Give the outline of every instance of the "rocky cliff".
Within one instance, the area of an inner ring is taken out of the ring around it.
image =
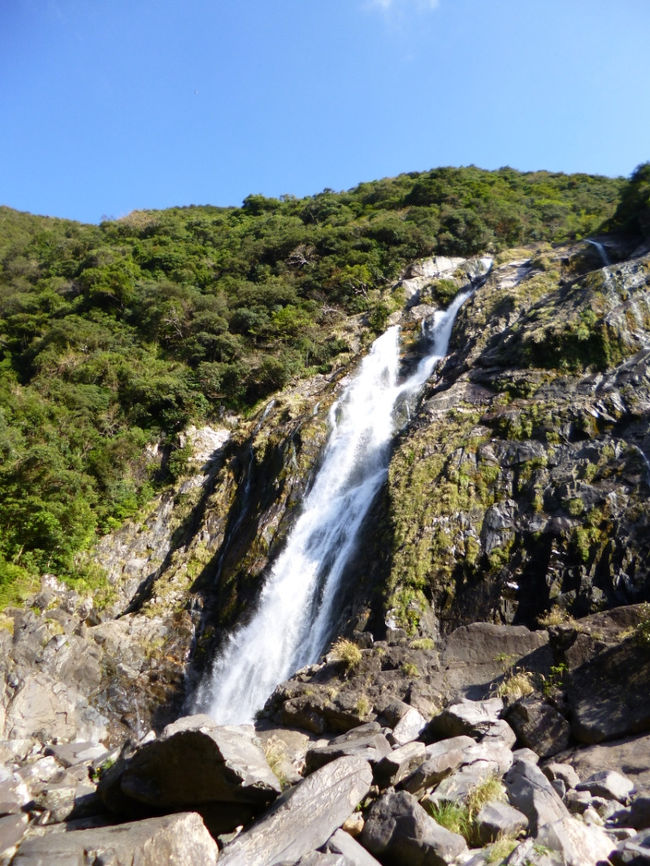
[[[421,321],[461,289],[474,290],[458,315],[448,355],[417,404],[406,411],[394,443],[388,478],[372,505],[347,570],[334,633],[352,638],[360,656],[352,665],[332,656],[280,686],[266,707],[266,721],[329,736],[368,723],[394,728],[410,706],[427,722],[456,700],[487,698],[522,669],[531,677],[536,696],[519,695],[521,709],[504,716],[520,741],[548,757],[560,749],[540,743],[542,729],[553,722],[561,748],[644,734],[650,726],[644,692],[650,523],[650,256],[621,237],[602,237],[610,264],[602,264],[603,248],[583,243],[553,249],[543,245],[501,253],[496,259],[432,259],[413,264],[392,292],[407,305],[392,317],[402,325],[405,370],[415,363],[422,349]],[[68,758],[43,758],[43,748],[86,740],[116,748],[178,718],[229,630],[251,615],[272,560],[282,547],[318,465],[327,434],[328,412],[351,371],[346,367],[285,388],[250,418],[226,417],[222,428],[186,431],[195,456],[186,475],[141,516],[102,541],[94,554],[109,576],[111,590],[101,598],[82,597],[49,576],[25,609],[6,609],[0,624],[4,676],[0,704],[4,774],[14,787],[32,781],[28,800],[16,793],[17,839],[27,830],[24,814],[47,825],[80,814],[75,804],[88,795],[90,815],[99,810],[92,780],[57,777]],[[632,667],[638,672],[628,695],[628,712],[616,713],[617,675]],[[360,316],[346,322],[347,340],[361,356],[367,338]],[[363,806],[368,820],[380,824],[379,788]],[[364,777],[352,799],[362,802],[371,787],[364,768],[355,768]],[[381,790],[397,783],[386,769],[386,780],[374,773]],[[400,862],[374,842],[380,862]],[[412,803],[400,800],[385,809],[412,811]],[[68,791],[53,805],[52,787]],[[135,818],[144,812],[116,809]]]

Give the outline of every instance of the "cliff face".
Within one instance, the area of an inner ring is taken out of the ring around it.
[[[650,446],[650,257],[628,251],[611,238],[606,242],[617,263],[603,267],[597,248],[583,244],[561,248],[527,248],[500,255],[485,280],[487,260],[432,260],[415,266],[394,292],[409,299],[402,317],[406,367],[417,357],[419,323],[437,301],[471,285],[477,290],[460,310],[446,362],[439,368],[395,443],[387,482],[374,502],[348,569],[339,625],[341,632],[372,630],[378,639],[397,626],[427,638],[477,620],[530,625],[554,607],[575,616],[648,599]],[[330,376],[318,376],[281,392],[251,419],[229,419],[221,431],[192,432],[197,461],[176,490],[161,498],[141,521],[129,523],[99,546],[96,558],[110,575],[114,594],[103,601],[80,598],[49,581],[33,611],[8,611],[0,637],[5,651],[7,683],[4,690],[5,736],[29,737],[44,730],[56,737],[59,713],[81,714],[66,735],[120,738],[176,715],[228,632],[249,615],[274,556],[281,548],[318,463],[327,434],[327,412],[343,386],[347,369]],[[46,649],[39,664],[40,688],[59,692],[32,724],[35,697],[28,689],[35,641]],[[360,347],[358,322],[350,319],[348,339]],[[84,686],[77,689],[82,658]]]
[[[389,483],[379,516],[384,538],[384,577],[388,605],[402,624],[416,629],[423,610],[431,606],[444,629],[479,619],[535,625],[536,618],[555,604],[577,616],[648,598],[650,403],[650,260],[646,255],[601,268],[596,250],[579,246],[533,254],[496,264],[485,285],[462,307],[455,329],[451,353],[408,429],[401,437],[391,463]]]

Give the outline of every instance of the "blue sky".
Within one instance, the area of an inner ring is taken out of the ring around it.
[[[238,205],[248,193],[309,195],[326,188],[347,189],[363,181],[447,164],[625,175],[650,157],[650,1],[642,0],[452,0],[4,0],[0,4],[1,203],[23,210],[93,222],[137,209],[194,204]]]

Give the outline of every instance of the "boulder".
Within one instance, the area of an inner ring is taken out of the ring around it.
[[[16,773],[10,774],[5,771],[0,770],[5,776],[0,782],[0,815],[19,813],[23,807],[28,803],[31,798],[29,791],[22,778]]]
[[[622,737],[626,735],[650,731],[650,691],[647,686],[650,681],[650,654],[629,639],[596,655],[571,672],[567,692],[572,718],[571,728],[574,736],[579,742],[590,744]]]
[[[427,789],[436,785],[464,762],[466,748],[476,745],[473,739],[466,736],[460,736],[437,742],[426,747],[425,754],[425,760],[405,779],[399,785],[416,796],[421,796]]]
[[[494,801],[485,804],[480,810],[476,818],[480,840],[484,845],[495,841],[501,836],[506,836],[516,837],[522,831],[526,830],[528,826],[528,819],[523,813],[504,802]]]
[[[623,804],[628,803],[634,789],[634,783],[624,775],[613,770],[602,770],[592,775],[584,781],[575,786],[577,791],[588,791],[594,797],[600,797],[610,800],[615,800]]]
[[[529,821],[531,834],[541,844],[561,853],[566,866],[593,866],[601,860],[606,860],[612,847],[612,842],[601,828],[587,825],[570,816],[568,810],[547,779],[538,767],[524,761],[516,761],[504,778],[511,804],[525,814]]]
[[[426,720],[418,710],[413,707],[406,705],[406,709],[393,727],[391,737],[393,744],[402,745],[416,739],[426,726]]]
[[[650,862],[650,830],[645,830],[620,843],[610,855],[610,859],[614,866],[649,866]]]
[[[382,788],[391,785],[396,785],[408,776],[424,761],[426,753],[424,743],[417,741],[413,741],[397,748],[379,761],[373,769],[375,780]]]
[[[360,839],[361,843],[386,866],[401,866],[406,863],[416,866],[444,866],[457,858],[468,849],[463,837],[444,828],[431,818],[413,796],[404,790],[385,794],[371,806]]]
[[[604,769],[611,769],[623,773],[633,781],[638,792],[646,792],[650,797],[650,733],[597,744],[568,751],[556,757],[574,767],[582,779]]]
[[[330,761],[343,756],[355,755],[368,761],[373,765],[379,762],[382,758],[391,753],[391,747],[379,724],[375,722],[370,722],[332,739],[327,745],[317,745],[309,749],[305,757],[305,764],[307,772],[312,772]]]
[[[485,701],[474,701],[466,700],[448,707],[431,721],[430,730],[440,738],[448,738],[465,735],[477,738],[487,735],[499,719],[504,706],[502,698],[493,698]]]
[[[212,866],[217,863],[218,850],[217,845],[208,832],[199,815],[192,813],[177,813],[170,815],[108,827],[62,833],[50,832],[42,836],[28,839],[20,847],[13,861],[14,866],[83,866],[87,863],[104,863],[111,866],[159,866],[172,863],[176,866]]]
[[[542,758],[557,754],[568,746],[570,735],[570,727],[568,721],[551,705],[535,697],[530,697],[521,699],[505,710],[504,717],[515,732],[520,743],[530,748]]]
[[[269,767],[263,752],[256,742],[252,726],[219,726],[208,716],[196,715],[182,718],[166,727],[159,738],[143,745],[126,761],[118,762],[102,778],[98,790],[108,809],[122,815],[139,816],[143,806],[156,811],[192,809],[200,811],[214,833],[226,832],[247,821],[277,797],[281,790],[280,783]]]
[[[325,847],[325,851],[341,855],[345,858],[345,866],[379,866],[379,862],[360,844],[346,832],[342,830],[337,830],[328,841]]]
[[[13,814],[0,817],[0,861],[10,856],[13,850],[24,836],[27,830],[28,818],[26,814]]]
[[[226,846],[221,853],[220,866],[268,866],[285,861],[292,863],[323,845],[343,823],[369,791],[372,780],[372,772],[369,763],[357,757],[341,757],[317,770],[288,792],[260,819]]]
[[[567,789],[575,788],[580,782],[580,778],[571,765],[563,763],[554,762],[550,762],[541,767],[542,771],[549,781],[558,780],[558,779],[563,781]]]

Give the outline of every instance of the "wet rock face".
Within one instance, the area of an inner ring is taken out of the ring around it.
[[[391,463],[388,491],[374,519],[383,532],[376,558],[371,557],[369,570],[378,575],[389,561],[390,574],[383,576],[388,614],[408,629],[424,628],[430,601],[444,631],[477,619],[534,624],[538,616],[556,604],[579,616],[607,607],[649,598],[650,515],[646,506],[650,485],[650,261],[647,257],[581,274],[574,269],[585,263],[571,250],[495,267],[488,280],[461,309],[452,339],[453,352],[430,386],[429,395],[401,439]]]

